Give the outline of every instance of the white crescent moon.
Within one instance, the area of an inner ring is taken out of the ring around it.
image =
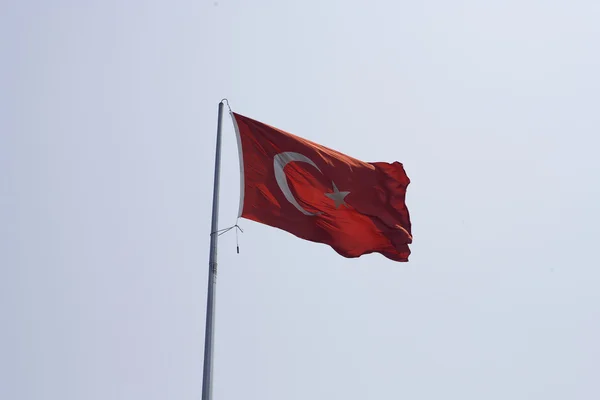
[[[286,199],[302,213],[309,216],[315,216],[322,213],[312,213],[304,209],[298,202],[290,190],[284,170],[284,167],[291,162],[305,162],[316,168],[320,173],[321,171],[313,161],[307,157],[299,153],[293,152],[285,152],[277,154],[274,158],[274,168],[276,180],[280,188]]]

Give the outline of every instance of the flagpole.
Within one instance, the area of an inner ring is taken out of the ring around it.
[[[213,195],[209,261],[208,282],[205,335],[202,396],[202,400],[212,400],[212,379],[214,328],[215,294],[216,287],[217,269],[218,218],[219,204],[220,165],[221,151],[221,136],[223,105],[223,100],[218,104],[218,114],[215,165]]]

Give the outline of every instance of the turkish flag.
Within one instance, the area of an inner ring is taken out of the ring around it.
[[[255,221],[284,230],[306,240],[327,244],[342,256],[351,258],[374,252],[380,253],[392,260],[406,262],[410,253],[408,245],[412,242],[410,217],[405,202],[406,189],[410,181],[401,163],[363,162],[323,146],[238,114],[232,113],[238,140],[242,181],[241,188],[240,216]]]

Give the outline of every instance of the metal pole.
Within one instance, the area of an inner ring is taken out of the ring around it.
[[[213,356],[214,322],[215,300],[215,290],[217,274],[217,257],[218,227],[219,194],[220,172],[221,144],[221,131],[223,107],[223,101],[218,105],[218,111],[217,134],[214,179],[212,214],[210,241],[209,268],[208,279],[207,305],[206,316],[205,337],[204,360],[203,375],[202,400],[212,400],[212,378]]]

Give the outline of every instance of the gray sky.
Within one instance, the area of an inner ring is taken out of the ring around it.
[[[600,3],[593,1],[423,1],[419,2],[313,1],[54,1],[3,1],[0,16],[0,399],[199,399],[201,390],[204,320],[217,102],[227,96],[234,110],[366,161],[402,161],[411,180],[407,198],[415,236],[410,264],[394,263],[377,254],[345,260],[327,246],[304,242],[284,232],[242,219],[241,254],[235,254],[235,234],[221,237],[217,297],[214,399],[379,399],[544,400],[600,398],[600,277],[597,240],[600,235],[598,136],[600,125]],[[230,119],[225,120],[220,226],[235,224],[239,194],[238,156]]]

